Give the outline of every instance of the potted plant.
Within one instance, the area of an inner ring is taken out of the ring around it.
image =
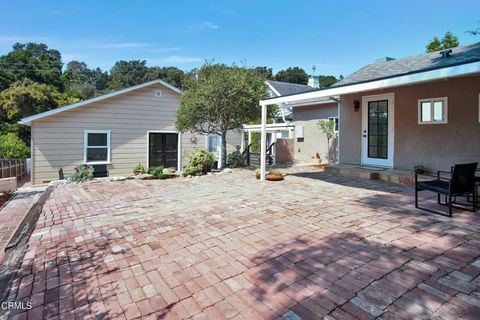
[[[258,169],[255,169],[256,179],[260,179],[261,175],[261,171],[260,168],[256,168]]]
[[[143,174],[146,172],[145,167],[140,163],[136,165],[133,170],[134,175],[138,175]]]
[[[425,169],[423,165],[415,165],[414,168],[415,173],[419,174],[423,174],[425,173]]]
[[[275,169],[271,170],[270,170],[266,176],[266,179],[270,181],[280,181],[284,179],[284,174],[283,172],[279,170],[273,170]]]

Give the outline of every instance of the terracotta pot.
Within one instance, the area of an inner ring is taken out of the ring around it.
[[[260,179],[260,174],[256,174],[256,179]]]
[[[267,174],[266,177],[267,180],[272,181],[280,181],[284,179],[284,177],[283,176],[271,175]]]

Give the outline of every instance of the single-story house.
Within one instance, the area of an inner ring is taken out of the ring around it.
[[[326,120],[335,121],[338,132],[338,107],[336,101],[332,100],[328,100],[313,104],[309,103],[285,103],[279,104],[279,109],[277,115],[273,120],[274,124],[267,124],[267,146],[282,139],[282,149],[276,150],[277,158],[285,159],[290,158],[297,163],[319,163],[315,155],[319,155],[323,163],[336,161],[337,148],[337,140],[335,137],[331,142],[331,146],[329,151],[326,135],[320,130],[317,124],[319,120]],[[270,80],[266,80],[267,91],[272,98],[293,95],[317,90],[318,86],[318,77],[310,76],[308,85],[290,83]],[[261,125],[246,125],[243,129],[248,132],[248,145],[251,141],[251,132],[260,132]],[[293,150],[291,157],[284,157],[278,154],[288,150]],[[291,148],[284,147],[284,143],[292,144]]]
[[[201,135],[188,133],[182,134],[175,129],[176,111],[180,104],[182,91],[161,80],[155,80],[121,90],[24,118],[20,123],[31,127],[31,155],[32,159],[31,180],[34,185],[58,179],[58,170],[62,169],[67,176],[80,164],[99,165],[107,165],[110,175],[119,176],[131,175],[135,165],[141,163],[146,168],[154,166],[174,167],[179,170],[186,164],[188,153],[195,148],[205,148],[219,154],[220,140],[217,135]],[[228,137],[228,152],[234,151],[236,146],[240,144],[240,134],[231,132]]]
[[[264,112],[269,105],[282,104],[299,105],[304,106],[308,104],[314,105],[325,102],[336,101],[339,120],[338,163],[412,170],[415,165],[423,165],[428,171],[447,170],[454,164],[480,160],[480,43],[399,59],[386,58],[362,68],[333,86],[325,89],[267,99],[259,102]],[[266,116],[262,120],[262,128],[266,128]],[[262,129],[262,140],[266,132]]]

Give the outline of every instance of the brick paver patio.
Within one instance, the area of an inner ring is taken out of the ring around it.
[[[79,185],[62,185],[56,188],[47,203],[30,240],[30,246],[9,296],[10,301],[31,301],[34,308],[27,312],[9,315],[19,319],[56,318],[131,319],[141,317],[156,319],[277,319],[344,319],[399,318],[472,319],[480,316],[480,214],[457,211],[452,219],[431,214],[424,214],[412,208],[413,199],[405,187],[367,180],[331,177],[322,173],[303,173],[287,176],[285,181],[263,183],[255,180],[252,172],[240,171],[228,174],[191,179],[156,181],[101,182]]]

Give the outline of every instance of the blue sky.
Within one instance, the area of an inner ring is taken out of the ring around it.
[[[462,45],[480,41],[480,36],[474,37],[464,31],[480,27],[480,1],[469,0],[363,1],[313,1],[308,0],[296,1],[227,0],[221,1],[152,1],[145,0],[129,1],[94,1],[0,0],[0,55],[8,52],[14,42],[40,41],[62,52],[64,63],[74,59],[84,61],[91,67],[100,67],[108,71],[116,60],[146,59],[149,65],[174,66],[187,70],[199,66],[207,59],[230,64],[234,62],[251,66],[270,66],[276,71],[291,66],[300,66],[310,73],[313,65],[317,68],[316,74],[348,75],[360,67],[384,56],[401,57],[423,53],[427,42],[435,35],[441,36],[448,30],[459,36]]]

